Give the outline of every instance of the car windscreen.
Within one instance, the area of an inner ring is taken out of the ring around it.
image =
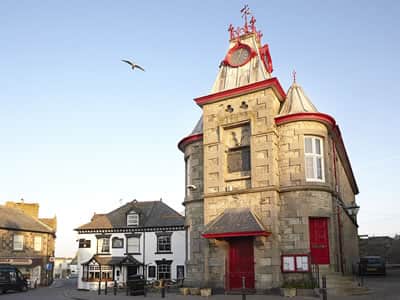
[[[382,264],[383,262],[384,261],[380,258],[362,258],[361,261],[361,263],[372,264]]]
[[[7,270],[0,270],[0,281],[7,281],[9,277],[9,271]]]

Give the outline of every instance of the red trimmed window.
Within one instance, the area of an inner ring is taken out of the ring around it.
[[[281,264],[282,272],[309,272],[310,268],[310,263],[309,256],[305,254],[295,254],[291,255],[282,255],[281,258]]]

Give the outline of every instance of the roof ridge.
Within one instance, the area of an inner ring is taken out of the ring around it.
[[[55,230],[43,222],[38,219],[40,218],[36,218],[26,213],[21,209],[17,207],[9,207],[4,205],[0,205],[1,206],[0,208],[7,210],[11,210],[18,214],[26,219],[29,219],[39,224],[49,231],[49,232],[53,233],[57,232]],[[30,229],[28,228],[21,228],[21,230],[27,231]]]

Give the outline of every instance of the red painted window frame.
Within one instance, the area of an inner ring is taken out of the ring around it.
[[[282,254],[281,257],[281,272],[284,273],[306,273],[310,272],[311,268],[310,259],[311,259],[309,254]],[[298,270],[297,266],[297,262],[296,258],[298,257],[307,257],[308,259],[308,268],[306,271],[302,270]],[[293,271],[284,270],[284,266],[283,259],[285,257],[293,257],[294,261],[295,270]]]

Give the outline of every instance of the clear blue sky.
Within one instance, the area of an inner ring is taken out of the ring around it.
[[[298,81],[319,110],[334,116],[340,125],[360,190],[357,200],[361,207],[359,218],[361,234],[392,235],[400,231],[400,206],[398,193],[400,162],[398,85],[400,81],[400,2],[396,1],[114,1],[29,1],[2,0],[0,7],[0,203],[10,200],[17,201],[22,197],[28,202],[40,202],[42,216],[57,215],[59,223],[56,255],[73,255],[76,248],[74,228],[88,221],[94,212],[106,212],[118,206],[121,201],[162,199],[179,211],[183,211],[184,183],[183,155],[176,147],[177,142],[191,131],[202,112],[191,99],[209,93],[228,46],[228,24],[241,25],[240,9],[247,2],[257,20],[257,27],[264,32],[263,41],[269,44],[276,75],[286,91],[291,82],[291,71],[296,68]],[[119,59],[135,59],[147,72],[132,72]]]

